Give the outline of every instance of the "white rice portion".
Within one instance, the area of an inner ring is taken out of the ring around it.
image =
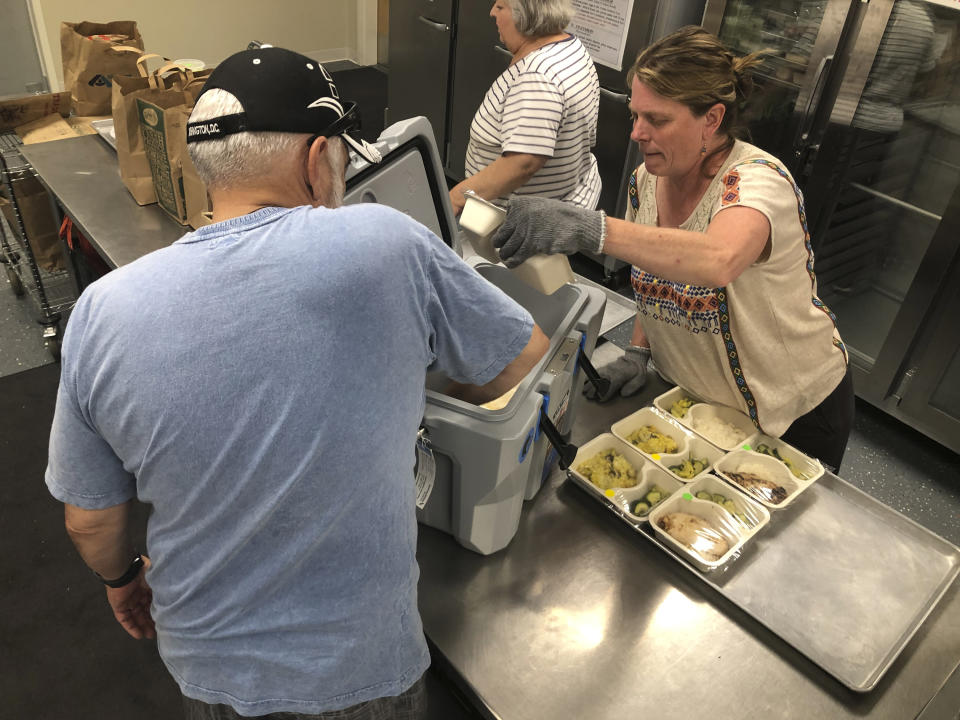
[[[774,474],[768,466],[760,462],[748,460],[740,464],[737,468],[736,472],[747,473],[757,476],[766,480],[775,481]]]
[[[694,429],[705,437],[711,442],[722,447],[728,448],[736,445],[747,437],[745,433],[732,424],[715,417],[709,416],[707,417],[699,418],[693,422]]]

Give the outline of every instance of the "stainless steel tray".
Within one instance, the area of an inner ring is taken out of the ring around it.
[[[90,126],[116,151],[116,138],[113,118],[91,121]]]
[[[568,472],[569,479],[702,580],[852,690],[864,693],[874,688],[960,573],[960,549],[829,472],[826,473],[789,506],[771,514],[770,524],[741,549],[739,556],[721,569],[703,573],[661,541],[647,523],[639,523],[610,502],[582,487],[582,481]]]

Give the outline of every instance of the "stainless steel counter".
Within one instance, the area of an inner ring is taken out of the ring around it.
[[[511,720],[564,720],[642,717],[659,718],[890,718],[956,719],[957,669],[960,664],[960,592],[955,582],[874,691],[860,695],[845,687],[696,578],[555,472],[534,500],[525,504],[517,536],[505,550],[488,558],[470,552],[439,531],[421,526],[418,553],[421,567],[420,606],[426,631],[439,657],[486,716]],[[118,267],[171,243],[187,232],[155,205],[139,207],[121,184],[113,151],[96,135],[23,147],[23,152],[57,200],[110,266]],[[639,399],[619,400],[604,406],[584,404],[572,441],[582,443],[668,388],[654,379]]]
[[[451,537],[421,525],[418,555],[421,564],[420,603],[425,629],[436,650],[487,716],[510,720],[649,717],[661,719],[728,718],[916,718],[937,694],[960,663],[960,590],[955,582],[877,687],[864,695],[849,690],[685,570],[645,539],[616,521],[600,504],[555,472],[536,498],[525,505],[518,534],[504,551],[486,558],[461,548]],[[656,381],[638,399],[582,407],[572,441],[582,444],[668,387]]]
[[[42,182],[56,198],[63,209],[111,268],[120,267],[152,251],[169,245],[190,231],[189,227],[179,225],[157,205],[138,206],[120,179],[116,154],[98,135],[88,136],[22,146],[21,153],[37,172]]]

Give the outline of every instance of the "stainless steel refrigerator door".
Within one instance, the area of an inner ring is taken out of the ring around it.
[[[392,0],[390,8],[390,73],[388,89],[387,123],[391,124],[404,119],[421,115],[427,117],[433,129],[438,148],[442,154],[446,146],[448,89],[453,33],[453,0]]]
[[[629,95],[625,92],[614,92],[601,86],[597,144],[592,150],[597,159],[603,184],[598,207],[612,217],[623,218],[626,212],[627,194],[627,183],[630,173],[638,166],[642,159],[635,143],[631,142],[629,138],[632,128],[629,112]]]
[[[795,172],[807,146],[816,141],[812,134],[816,122],[833,99],[827,90],[842,39],[849,30],[850,11],[860,4],[857,0],[707,0],[702,26],[715,34],[739,56],[760,50],[767,51],[764,61],[752,74],[756,88],[741,117],[741,124],[748,128],[750,141],[781,159]]]
[[[857,394],[901,417],[914,413],[918,429],[934,426],[920,417],[931,413],[936,394],[948,396],[957,377],[945,368],[949,355],[929,356],[927,347],[950,347],[946,334],[931,334],[951,283],[947,274],[960,249],[960,104],[958,100],[960,8],[953,4],[915,0],[875,0],[867,6],[850,64],[862,77],[846,76],[842,84],[860,93],[857,103],[838,100],[806,190],[813,235],[820,298],[837,314],[840,331],[849,350]]]
[[[960,304],[960,254],[955,247],[952,268],[942,284],[943,293],[928,317],[924,331],[915,344],[915,351],[903,365],[906,369],[891,396],[883,404],[897,416],[953,450],[960,453],[960,325],[956,317],[956,309]],[[955,237],[960,237],[960,196],[943,223]]]
[[[493,83],[509,65],[512,55],[500,42],[494,19],[489,14],[492,3],[475,0],[464,0],[458,4],[457,21],[458,30],[453,65],[453,80],[451,84],[450,121],[444,168],[448,176],[459,181],[464,178],[464,165],[468,143],[471,123],[486,93]]]

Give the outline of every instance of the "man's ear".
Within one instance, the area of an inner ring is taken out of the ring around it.
[[[325,155],[327,151],[329,140],[323,136],[319,136],[313,142],[308,149],[307,166],[308,177],[315,194],[323,184],[318,181],[328,165]]]

